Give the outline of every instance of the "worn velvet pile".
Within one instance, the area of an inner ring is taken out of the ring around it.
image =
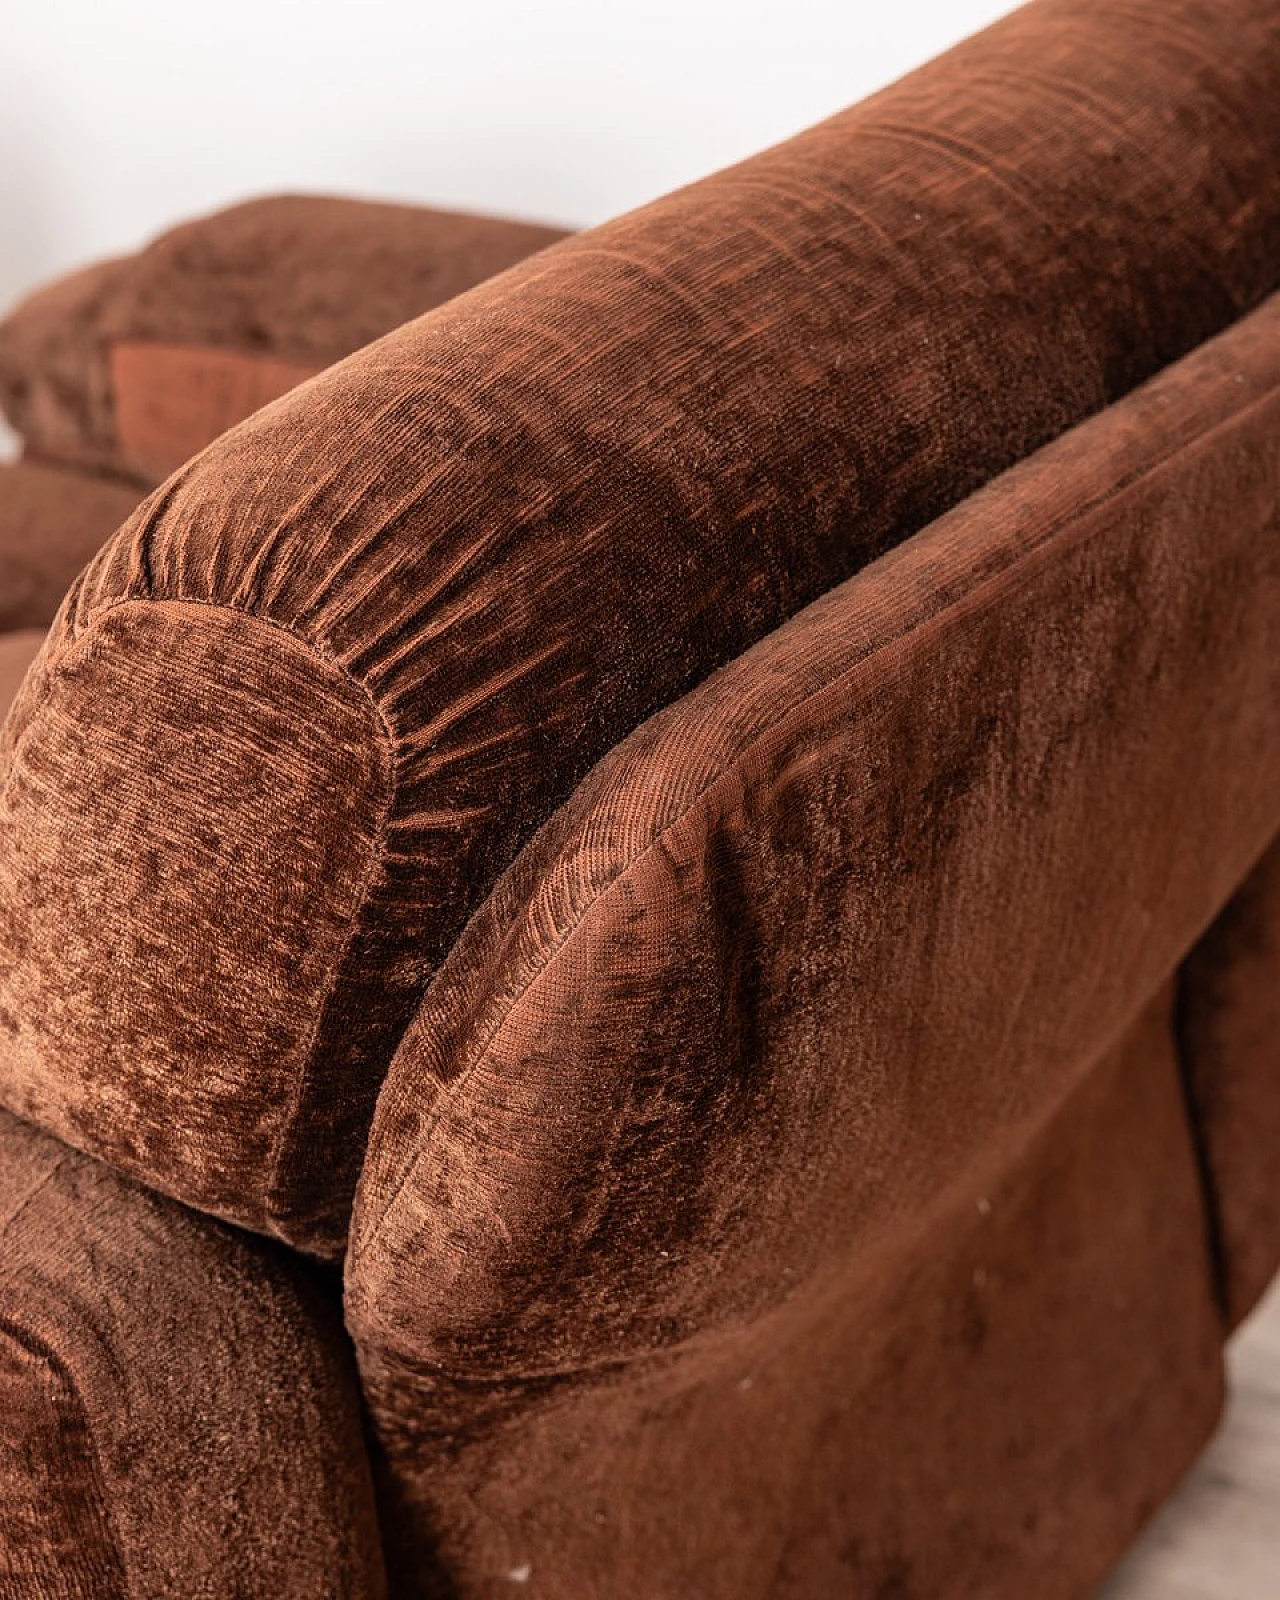
[[[562,237],[564,230],[477,215],[315,196],[278,196],[245,203],[167,232],[134,256],[101,263],[37,292],[0,324],[0,409],[23,436],[31,454],[103,468],[156,483],[234,423],[339,358]]]
[[[620,736],[796,611],[1046,440],[1099,409],[1261,300],[1280,274],[1280,106],[1259,85],[1280,77],[1280,32],[1270,0],[1185,8],[1175,30],[1161,5],[1042,0],[869,101],[759,157],[541,254],[348,359],[222,438],[146,505],[79,582],[5,731],[6,791],[0,822],[0,1000],[14,1024],[0,1063],[0,1095],[13,1109],[179,1198],[326,1255],[339,1254],[375,1091],[426,982],[514,852]]]
[[[424,1597],[991,1600],[1084,1600],[1211,1431],[1222,1397],[1221,1344],[1280,1264],[1280,454],[1280,12],[1270,0],[1038,0],[908,79],[774,150],[528,259],[333,366],[222,437],[147,500],[73,585],[0,736],[0,1594],[370,1596]],[[101,308],[141,257],[30,317],[32,370],[83,376],[66,437],[122,445]],[[269,330],[259,354],[292,361],[285,304],[254,278],[237,325]],[[164,356],[137,367],[138,415],[191,376]],[[0,681],[34,638],[0,641]]]
[[[349,1319],[396,1501],[400,1593],[436,1550],[468,1574],[531,1562],[549,1595],[583,1593],[591,1575],[608,1595],[875,1594],[909,1552],[912,1587],[922,1596],[1076,1593],[1091,1553],[1114,1550],[1154,1492],[1151,1452],[1183,1462],[1213,1416],[1217,1328],[1198,1177],[1179,1102],[1168,994],[1139,1031],[1130,1068],[1151,1084],[1104,1087],[1117,1042],[1275,834],[1280,819],[1280,297],[831,592],[622,743],[537,837],[457,941],[392,1063],[378,1104],[347,1261]],[[1205,969],[1226,946],[1242,995],[1267,996],[1238,909],[1190,964],[1196,1068],[1228,1113],[1199,1122],[1228,1259],[1256,1287],[1276,1269],[1275,1147],[1244,1133],[1229,1103],[1258,1103],[1275,1126],[1276,1033],[1247,1048],[1214,1030],[1240,1027],[1243,1009],[1204,996]],[[1107,1451],[1130,1406],[1159,1380],[1161,1350],[1191,1389],[1178,1420],[1154,1405],[1069,1520],[1047,1519],[995,1564],[965,1531],[984,1503],[981,1486],[955,1485],[942,1512],[886,1543],[902,1478],[866,1465],[876,1407],[901,1431],[894,1472],[930,1478],[950,1451],[951,1406],[963,1410],[965,1442],[994,1468],[1004,1541],[1075,1456]],[[894,1301],[914,1271],[954,1274],[937,1234],[956,1226],[985,1276],[942,1294],[946,1356],[914,1295],[872,1339],[923,1346],[904,1370],[862,1389],[865,1296]],[[1067,1354],[1051,1325],[1063,1304],[1134,1274],[1125,1314]],[[799,1558],[786,1516],[764,1517],[728,1539],[745,1509],[807,1505],[828,1479],[843,1500]],[[1067,1162],[1066,1190],[1000,1203],[991,1229],[973,1215],[994,1186],[1044,1183],[1042,1145]],[[984,1387],[994,1381],[1035,1401],[1036,1450],[1010,1443],[1011,1412]],[[585,1482],[607,1514],[582,1520],[576,1505]],[[1118,1119],[1128,1130],[1077,1130],[1077,1118]],[[726,1404],[743,1377],[764,1392]],[[676,1507],[700,1503],[696,1521],[671,1523]]]

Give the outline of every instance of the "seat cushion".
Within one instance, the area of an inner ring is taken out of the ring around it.
[[[134,256],[98,264],[35,292],[0,324],[0,407],[33,450],[47,456],[128,473],[148,482],[158,481],[243,417],[339,358],[564,236],[561,229],[468,214],[317,196],[279,196],[250,201],[170,230]]]
[[[0,1001],[14,1025],[0,1045],[0,1100],[175,1196],[329,1256],[340,1255],[377,1086],[430,977],[503,869],[596,761],[646,717],[1010,465],[1233,321],[1280,277],[1280,37],[1272,0],[1183,5],[1171,29],[1167,1],[1040,0],[891,89],[745,164],[547,250],[339,364],[220,439],[146,504],[86,573],[4,731],[0,843]],[[1268,345],[1240,358],[1244,394],[1267,385]]]
[[[140,490],[130,483],[92,473],[31,461],[0,467],[0,631],[48,626],[71,582],[104,542],[124,523],[140,501]]]
[[[268,1595],[287,1600],[376,1600],[385,1590],[356,1380],[333,1283],[309,1265],[150,1194],[5,1113],[0,1115],[0,1594],[31,1600],[259,1600]]]

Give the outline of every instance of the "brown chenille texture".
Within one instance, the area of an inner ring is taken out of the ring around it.
[[[1078,1067],[1066,1097],[896,1213],[874,1241],[837,1199],[840,1169],[858,1169],[868,1150],[836,1107],[856,1094],[831,1082],[844,1062],[794,1062],[795,1085],[740,1084],[738,1106],[760,1091],[788,1126],[778,1101],[811,1102],[805,1174],[761,1149],[716,1164],[740,1194],[755,1182],[791,1198],[827,1259],[819,1270],[801,1241],[771,1257],[771,1286],[758,1310],[689,1330],[684,1311],[734,1258],[741,1231],[725,1207],[707,1256],[706,1209],[614,1256],[608,1282],[543,1285],[563,1301],[565,1339],[509,1370],[489,1339],[478,1361],[438,1365],[433,1341],[364,1348],[364,1370],[382,1448],[375,1464],[391,1591],[404,1600],[497,1600],[518,1591],[545,1599],[698,1600],[1085,1600],[1202,1445],[1219,1415],[1223,1329],[1214,1300],[1196,1168],[1180,1095],[1166,988],[1117,1042]],[[672,1321],[616,1360],[568,1332],[602,1314],[622,1325],[635,1284],[668,1278]],[[481,1157],[456,1192],[459,1212],[488,1197],[496,1233],[504,1200],[483,1182]],[[658,1123],[664,1116],[657,1073],[648,1085],[631,1079],[630,1128],[644,1141],[642,1095]],[[587,1189],[554,1258],[561,1269],[590,1229]],[[913,1099],[904,1056],[866,1091]],[[648,1188],[644,1172],[632,1206],[674,1223],[676,1206]],[[714,1135],[726,1159],[740,1123],[726,1103]],[[907,1138],[899,1156],[917,1175],[924,1162]],[[668,1126],[680,1090],[666,1078]],[[581,1101],[560,1126],[570,1142]],[[517,1304],[534,1288],[506,1282]],[[515,1130],[489,1121],[492,1141]],[[956,1060],[958,1082],[978,1064]]]
[[[562,229],[465,213],[318,196],[277,196],[254,200],[173,228],[131,257],[101,263],[35,292],[0,323],[0,407],[35,454],[130,474],[150,483],[160,480],[222,432],[309,375],[564,236]]]
[[[1275,833],[1280,799],[1280,297],[1140,390],[1049,446],[810,607],[617,746],[521,854],[453,947],[400,1046],[381,1092],[360,1186],[348,1265],[352,1314],[370,1359],[416,1358],[464,1378],[615,1361],[768,1307],[784,1262],[800,1273],[861,1247],[1053,1102],[1203,935]]]
[[[134,511],[142,495],[135,485],[87,472],[31,461],[0,467],[0,631],[49,625],[68,587],[94,554]]]
[[[609,1595],[869,1595],[896,1575],[900,1595],[1085,1594],[1201,1440],[1212,1408],[1186,1399],[1209,1370],[1192,1352],[1216,1329],[1210,1231],[1185,1118],[1167,995],[1156,1031],[1164,1108],[1111,1106],[1078,1191],[1060,1169],[1070,1143],[1054,1118],[1190,946],[1221,940],[1219,912],[1280,819],[1280,302],[1275,302],[1008,474],[783,627],[616,748],[521,855],[452,950],[398,1052],[379,1098],[348,1253],[348,1313],[377,1430],[391,1567],[406,1594],[499,1594],[504,1572],[531,1567],[543,1595],[570,1600],[590,1572]],[[1211,1088],[1244,1081],[1266,1120],[1213,1131],[1215,1188],[1265,1197],[1273,1086],[1229,1034],[1201,1067]],[[1004,1295],[985,1256],[972,1293],[951,1230],[981,1230],[973,1205],[1006,1217],[991,1176],[1024,1167],[1067,1234],[1045,1237],[1041,1212],[1008,1221]],[[1236,913],[1224,960],[1256,1024],[1263,991]],[[1270,1209],[1232,1224],[1230,1248],[1275,1245]],[[753,1414],[734,1386],[773,1370],[770,1407]],[[896,1285],[888,1307],[870,1290],[880,1273]],[[1248,374],[1267,348],[1268,387]]]
[[[1008,467],[1241,317],[1280,277],[1280,21],[1272,0],[1181,0],[1038,0],[895,86],[765,154],[544,252],[328,370],[225,436],[167,483],[97,558],[69,600],[4,732],[0,825],[0,1100],[183,1200],[329,1256],[339,1255],[377,1087],[428,980],[503,869],[596,761],[644,719]],[[1226,414],[1274,385],[1274,310],[1215,392]],[[1266,467],[1254,457],[1221,492],[1250,530]],[[1064,620],[1055,658],[1069,680],[1073,632]],[[1061,697],[1050,663],[1041,692]]]
[[[279,1247],[232,1231],[144,1190],[5,1113],[0,1113],[0,1598],[11,1600],[382,1600],[385,1582],[355,1371],[343,1329],[335,1283]]]

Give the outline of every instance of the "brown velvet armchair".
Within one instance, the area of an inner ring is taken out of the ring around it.
[[[0,1597],[335,1596],[1083,1600],[1199,1450],[1219,1414],[1223,1345],[1280,1260],[1280,5],[1266,0],[1039,0],[909,78],[777,148],[583,235],[345,202],[265,201],[201,222],[35,296],[0,326],[0,395],[27,454],[0,475],[0,619],[11,704],[0,752]]]

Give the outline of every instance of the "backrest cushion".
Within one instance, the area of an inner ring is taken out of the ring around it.
[[[1280,277],[1280,30],[1271,0],[1183,6],[1172,29],[1166,1],[1041,0],[896,87],[753,160],[547,251],[348,359],[259,413],[173,477],[98,557],[70,598],[4,730],[0,842],[0,1099],[182,1199],[329,1255],[340,1251],[377,1085],[432,973],[515,852],[618,739],[787,618],[1026,454],[1236,318]]]
[[[488,1428],[537,1393],[591,1386],[829,1289],[842,1266],[908,1239],[952,1185],[1001,1168],[1107,1050],[1176,968],[1280,823],[1280,296],[1260,312],[1007,474],[795,618],[615,748],[520,856],[450,953],[399,1048],[378,1100],[347,1256],[348,1316],[382,1443],[409,1471],[434,1474],[437,1443]]]
[[[232,425],[320,369],[564,236],[561,229],[463,213],[315,196],[282,196],[255,200],[174,228],[131,257],[99,264],[33,294],[0,325],[0,407],[36,454],[125,472],[156,483]]]
[[[129,482],[28,460],[0,467],[0,631],[48,625],[72,581],[107,539],[124,523],[140,501],[140,490]]]

